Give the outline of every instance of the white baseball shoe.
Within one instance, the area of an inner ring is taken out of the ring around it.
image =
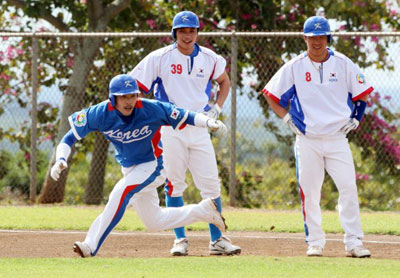
[[[170,253],[174,256],[184,256],[188,255],[188,240],[185,238],[181,238],[179,239],[175,239],[174,242],[172,249],[171,248]]]
[[[306,254],[308,255],[306,256],[323,256],[323,248],[321,246],[315,245],[313,246],[309,246]]]
[[[83,242],[76,241],[78,242],[75,242],[73,247],[73,251],[78,254],[83,258],[87,257],[91,257],[92,256],[90,248],[87,243]]]
[[[218,210],[218,207],[215,201],[211,198],[208,198],[203,200],[198,204],[204,207],[209,213],[210,220],[208,222],[213,224],[217,226],[222,232],[226,232],[227,226],[225,223],[225,219],[222,215]]]
[[[226,236],[222,236],[221,238],[215,241],[211,242],[210,241],[209,247],[210,251],[210,255],[229,255],[240,254],[242,249],[238,246],[232,244],[230,239]]]
[[[347,257],[351,257],[362,258],[369,257],[371,256],[371,252],[367,249],[361,245],[355,247],[351,250],[346,250],[346,255]]]

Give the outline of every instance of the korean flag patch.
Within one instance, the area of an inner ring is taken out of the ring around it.
[[[172,112],[170,116],[172,119],[177,120],[178,116],[179,116],[180,112],[179,110],[175,108]]]
[[[85,126],[87,122],[87,118],[86,111],[82,111],[81,113],[80,111],[76,118],[74,122],[74,124],[76,127],[80,127]]]

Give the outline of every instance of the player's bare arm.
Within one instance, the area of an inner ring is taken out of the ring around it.
[[[264,94],[264,96],[266,99],[271,108],[279,117],[284,118],[284,117],[288,112],[287,110],[278,103],[272,98],[266,94]]]
[[[219,93],[218,91],[216,102],[220,108],[222,108],[228,96],[231,84],[227,73],[225,71],[221,76],[216,79],[216,80],[219,85]]]

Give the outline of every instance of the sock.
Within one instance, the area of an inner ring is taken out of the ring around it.
[[[221,238],[222,237],[222,233],[219,229],[218,227],[217,227],[213,224],[209,224],[209,226],[211,237],[211,241],[214,241]],[[222,212],[222,201],[220,197],[219,197],[215,199],[214,199],[217,204],[219,213],[220,212]]]
[[[184,206],[184,201],[183,196],[177,197],[172,197],[167,194],[166,195],[166,203],[167,207],[180,207]],[[177,239],[184,238],[186,238],[185,227],[180,227],[178,228],[174,228],[174,231]]]

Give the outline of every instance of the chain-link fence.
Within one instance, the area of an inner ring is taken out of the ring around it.
[[[75,145],[74,153],[69,162],[70,168],[57,185],[48,178],[49,163],[53,160],[54,147],[70,127],[67,118],[73,112],[108,99],[108,84],[113,76],[131,71],[136,64],[150,52],[171,43],[170,33],[93,33],[89,34],[53,33],[0,33],[0,101],[0,201],[13,203],[30,199],[45,203],[57,202],[97,204],[105,202],[110,191],[121,176],[119,167],[115,161],[113,148],[101,133],[92,134]],[[231,78],[232,88],[230,96],[224,106],[222,118],[229,128],[230,134],[225,138],[214,138],[225,202],[241,207],[286,208],[298,207],[300,203],[292,145],[294,137],[268,107],[260,92],[271,77],[284,63],[307,49],[301,33],[201,33],[199,44],[210,48],[227,59],[227,71]],[[396,53],[400,53],[399,33],[342,33],[334,35],[333,49],[344,53],[361,66],[366,76],[375,89],[371,97],[363,124],[350,138],[355,161],[361,206],[372,209],[400,209],[400,193],[397,186],[400,175],[399,115],[400,111],[400,59]],[[323,189],[322,206],[327,209],[335,209],[338,193],[332,181],[327,176]],[[198,201],[200,197],[188,173],[189,188],[185,194],[188,203]],[[212,92],[218,92],[215,85]]]

